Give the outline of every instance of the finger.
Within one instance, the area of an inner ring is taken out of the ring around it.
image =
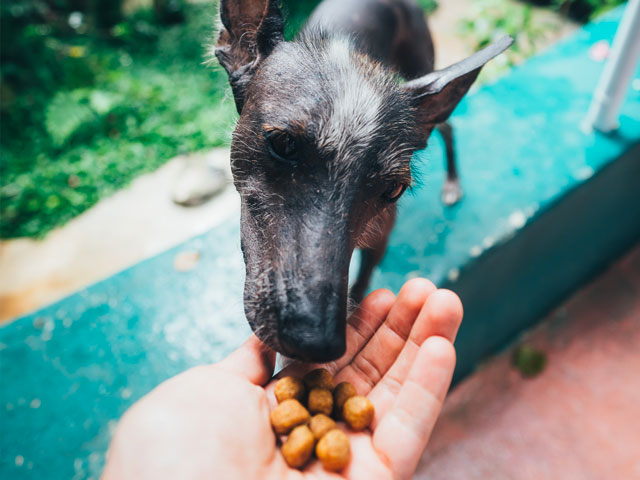
[[[405,344],[417,317],[425,301],[436,288],[428,279],[416,278],[407,282],[399,292],[397,300],[391,309],[385,321],[368,343],[362,349],[336,376],[336,382],[349,381],[354,385],[359,394],[366,396],[393,364]]]
[[[432,336],[441,336],[453,343],[463,317],[463,308],[459,297],[454,293],[448,290],[438,290],[429,296],[421,310],[407,341],[396,361],[370,393],[369,397],[379,414],[378,418],[382,418],[387,411],[392,407],[403,383],[413,364],[420,347],[426,339]]]
[[[396,300],[396,296],[388,290],[384,289],[380,289],[369,294],[353,312],[348,321],[346,334],[347,336],[347,351],[342,357],[335,361],[329,363],[328,367],[333,374],[348,365],[353,359],[366,345],[375,334],[388,316]]]
[[[453,344],[463,317],[463,306],[459,296],[450,290],[444,289],[438,289],[429,296],[422,308],[419,314],[419,318],[414,325],[409,338],[420,346],[426,338],[436,335],[449,339]]]
[[[253,334],[242,345],[223,360],[217,364],[217,367],[233,372],[245,378],[255,385],[265,385],[270,379],[273,373],[275,362],[275,352],[263,343]]]
[[[426,445],[441,410],[444,399],[449,387],[455,366],[455,351],[451,341],[442,337],[435,336],[427,339],[420,348],[407,377],[391,410],[383,416],[373,434],[373,444],[392,470],[394,478],[410,478],[414,471]]]
[[[388,290],[380,289],[368,295],[356,308],[349,318],[346,329],[346,341],[347,345],[345,354],[337,360],[323,365],[298,362],[294,362],[287,366],[279,373],[278,377],[289,375],[302,376],[307,372],[321,366],[328,369],[331,373],[335,373],[349,363],[360,350],[364,347],[387,317],[395,301],[395,295]]]

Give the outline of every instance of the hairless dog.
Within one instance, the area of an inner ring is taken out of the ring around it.
[[[244,296],[245,313],[254,332],[265,343],[285,355],[307,361],[324,362],[339,358],[346,349],[345,334],[349,295],[348,278],[350,260],[355,247],[362,250],[361,268],[349,296],[357,302],[364,296],[372,270],[382,258],[395,217],[395,203],[412,183],[411,160],[414,151],[424,148],[433,129],[438,128],[446,142],[448,173],[442,199],[447,203],[456,202],[461,195],[454,160],[452,129],[445,121],[473,83],[483,65],[513,43],[507,36],[464,60],[442,70],[434,71],[434,48],[423,13],[414,0],[325,0],[318,6],[294,41],[284,41],[282,14],[276,0],[220,0],[221,30],[213,52],[228,74],[239,118],[231,143],[231,163],[235,186],[241,197],[241,243],[246,269]]]

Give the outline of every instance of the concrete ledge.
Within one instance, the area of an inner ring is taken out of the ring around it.
[[[458,280],[445,282],[444,286],[454,289],[463,299],[466,315],[456,343],[459,356],[456,378],[463,376],[487,356],[503,346],[524,329],[536,322],[539,318],[569,294],[637,242],[640,237],[640,203],[638,199],[638,180],[640,176],[640,144],[625,155],[604,169],[583,186],[567,194],[563,200],[523,228],[519,234],[483,255],[465,268]]]

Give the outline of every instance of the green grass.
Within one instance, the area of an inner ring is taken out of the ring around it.
[[[28,236],[40,237],[95,204],[98,200],[124,186],[139,174],[154,170],[174,155],[226,144],[229,140],[235,117],[235,108],[227,90],[226,74],[222,70],[203,65],[204,46],[212,40],[215,5],[199,4],[187,7],[185,24],[169,27],[155,25],[150,12],[141,12],[119,25],[106,37],[78,33],[54,35],[46,25],[31,25],[19,40],[37,54],[31,61],[20,58],[12,63],[10,55],[3,55],[3,93],[0,157],[0,195],[1,237],[6,238]],[[20,78],[24,64],[31,72]]]
[[[472,7],[460,21],[460,34],[473,43],[473,50],[479,50],[506,34],[510,35],[514,40],[513,45],[503,54],[494,59],[483,68],[478,81],[478,85],[488,81],[492,81],[502,75],[506,70],[519,63],[536,52],[548,32],[554,29],[554,25],[548,25],[540,22],[535,16],[531,5],[510,0],[476,0]]]

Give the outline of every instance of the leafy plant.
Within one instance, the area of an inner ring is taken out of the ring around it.
[[[114,27],[107,36],[98,31],[69,31],[68,26],[59,28],[34,15],[28,16],[33,23],[28,28],[14,29],[9,43],[4,41],[7,31],[2,30],[2,121],[0,125],[0,236],[7,238],[22,236],[41,236],[95,204],[98,200],[124,186],[139,174],[153,170],[178,153],[194,151],[228,143],[236,110],[227,89],[226,75],[220,70],[203,65],[204,46],[212,40],[215,4],[186,5],[184,24],[158,26],[152,11],[141,11]],[[8,2],[2,2],[3,13]]]
[[[67,92],[59,92],[52,100],[47,107],[45,117],[45,126],[55,146],[60,146],[82,125],[94,119],[95,114],[88,104],[87,98]]]
[[[517,3],[510,0],[476,0],[472,5],[469,15],[461,21],[460,26],[461,34],[472,41],[474,50],[478,50],[504,35],[507,34],[514,38],[514,45],[503,54],[497,57],[484,68],[481,73],[481,81],[485,81],[495,78],[511,67],[537,51],[540,43],[545,39],[546,33],[557,27],[547,22],[536,20],[533,14],[533,8],[527,4]]]
[[[437,9],[438,5],[437,0],[418,0],[418,3],[426,13],[431,13],[435,11]]]
[[[625,3],[625,0],[531,0],[531,3],[539,5],[549,6],[562,13],[579,21],[584,22],[589,20],[621,4]]]

